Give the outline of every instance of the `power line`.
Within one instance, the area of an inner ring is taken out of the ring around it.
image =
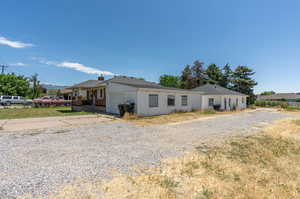
[[[0,65],[1,70],[1,74],[4,74],[5,68],[9,68],[8,67],[7,65]]]

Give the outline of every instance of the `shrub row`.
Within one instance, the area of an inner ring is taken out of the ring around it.
[[[255,103],[256,106],[263,107],[280,107],[285,109],[289,107],[289,104],[286,102],[270,101],[261,100],[257,100]]]

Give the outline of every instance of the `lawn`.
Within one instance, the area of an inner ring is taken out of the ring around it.
[[[57,194],[50,195],[49,198],[54,199],[60,198],[71,199],[93,199],[100,198],[100,193],[102,199],[119,199],[126,198],[137,199],[141,198],[154,199],[158,198],[169,199],[214,199],[237,198],[250,198],[254,199],[269,198],[299,198],[300,192],[300,124],[300,120],[283,120],[269,127],[262,132],[255,135],[231,138],[224,143],[217,146],[206,147],[202,146],[197,147],[197,151],[186,154],[181,157],[177,157],[169,159],[163,162],[160,168],[153,169],[143,169],[136,175],[122,174],[124,175],[117,175],[112,179],[104,181],[84,181],[68,185]]]
[[[0,120],[3,119],[10,119],[25,118],[42,117],[61,116],[83,115],[91,114],[93,113],[81,112],[73,112],[71,111],[71,107],[51,107],[49,108],[25,108],[5,109],[0,109]]]

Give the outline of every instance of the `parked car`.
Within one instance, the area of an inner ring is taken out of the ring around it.
[[[70,105],[72,101],[70,100],[65,100],[63,97],[59,96],[44,96],[44,97],[32,100],[34,101],[32,102],[36,105],[34,106],[48,106],[52,105],[59,106],[66,105]]]
[[[13,104],[17,104],[30,105],[32,102],[33,101],[20,96],[0,96],[0,104],[3,105],[9,106],[9,105]]]

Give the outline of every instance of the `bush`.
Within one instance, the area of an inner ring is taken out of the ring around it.
[[[289,108],[289,104],[285,102],[281,102],[280,105],[281,108],[285,109]]]

